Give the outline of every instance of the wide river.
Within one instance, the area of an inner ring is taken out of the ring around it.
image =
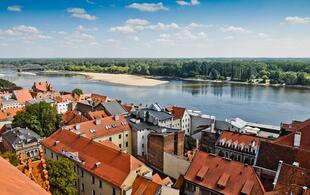
[[[164,106],[167,105],[179,105],[194,110],[199,110],[204,113],[213,115],[220,119],[228,119],[234,117],[239,117],[247,121],[278,125],[282,122],[290,122],[293,120],[304,120],[310,117],[310,89],[300,89],[284,87],[274,87],[254,86],[238,84],[222,84],[205,82],[187,81],[171,81],[170,83],[152,87],[137,87],[133,86],[119,85],[97,81],[89,80],[82,76],[63,75],[59,74],[29,75],[19,75],[14,71],[6,69],[0,69],[0,78],[8,79],[20,86],[30,88],[34,81],[45,81],[52,82],[56,90],[63,91],[70,91],[75,88],[80,88],[87,93],[98,93],[106,95],[112,98],[120,99],[124,102],[129,103],[139,103],[148,104],[157,102]]]

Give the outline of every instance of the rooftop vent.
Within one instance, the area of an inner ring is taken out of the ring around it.
[[[293,166],[299,167],[299,162],[293,162]]]
[[[55,145],[59,144],[60,142],[58,139],[56,142],[55,140]]]
[[[301,132],[300,131],[296,131],[294,135],[294,147],[300,148],[298,147],[300,147],[301,137]]]
[[[98,167],[100,166],[101,162],[99,162],[99,161],[95,163],[95,166]]]
[[[96,125],[100,125],[101,124],[101,120],[100,119],[96,119],[95,122]]]
[[[117,115],[114,115],[114,120],[117,121],[119,120],[119,115],[115,114]]]
[[[114,128],[116,128],[118,126],[115,124],[110,125]]]
[[[196,178],[201,181],[205,178],[204,177],[208,171],[209,168],[207,166],[203,166],[203,168],[202,166],[196,175]]]
[[[76,130],[80,130],[80,124],[76,124],[75,127]]]
[[[230,177],[231,176],[225,173],[223,173],[221,177],[219,179],[217,183],[217,186],[222,189],[225,189],[229,180]]]
[[[89,133],[96,133],[96,131],[97,130],[93,129],[88,130],[91,132]]]

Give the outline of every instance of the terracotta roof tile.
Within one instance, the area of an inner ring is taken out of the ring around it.
[[[173,184],[173,183],[169,177],[167,177],[163,179],[160,179],[162,178],[158,175],[160,174],[154,174],[152,177],[152,181],[160,185],[168,185]]]
[[[65,126],[64,129],[70,130],[78,134],[81,133],[85,134],[86,137],[90,138],[94,138],[103,137],[116,134],[122,132],[126,131],[130,131],[130,127],[125,118],[121,115],[117,115],[117,116],[111,116],[103,118],[90,121],[83,122],[73,125]],[[115,120],[115,117],[119,118]],[[77,128],[78,125],[78,130]]]
[[[96,101],[96,104],[104,102],[107,102],[108,98],[108,97],[103,95],[97,94],[91,94],[91,98],[95,103]]]
[[[17,113],[18,112],[24,110],[21,108],[10,108],[12,109],[8,109],[0,111],[0,121],[6,120],[8,119],[12,119]]]
[[[76,111],[69,111],[65,113],[62,116],[62,123],[66,125],[70,125],[83,122],[87,121],[89,120],[78,112]]]
[[[233,143],[240,144],[251,146],[254,144],[254,147],[258,147],[259,141],[259,140],[263,139],[255,136],[246,135],[238,133],[227,131],[223,131],[223,132],[220,136],[218,140],[222,140],[226,142],[230,141],[232,145]]]
[[[71,102],[75,101],[75,99],[72,94],[66,94],[62,95],[56,96],[56,98],[55,98],[58,103],[61,102],[66,102],[70,101]]]
[[[53,134],[49,137],[40,142],[45,147],[59,154],[63,154],[63,152],[71,152],[77,154],[78,159],[85,163],[80,163],[80,166],[84,169],[101,178],[121,188],[125,188],[129,186],[121,186],[127,177],[130,172],[144,166],[144,164],[132,156],[126,153],[117,150],[104,142],[100,143],[91,140],[91,139],[81,136],[69,131],[65,130],[58,130]],[[97,167],[94,164],[98,162],[102,163]]]
[[[16,195],[20,194],[27,195],[46,195],[50,194],[30,179],[7,161],[0,157],[0,189],[1,195],[11,195],[16,194]]]
[[[13,95],[18,102],[22,104],[24,104],[28,101],[32,100],[33,98],[29,90],[27,89],[23,89],[19,90],[15,90],[13,91]]]
[[[98,111],[88,112],[86,115],[86,117],[90,120],[92,120],[104,118],[108,116],[108,115],[104,110],[100,110]]]
[[[308,150],[310,151],[310,119],[307,120],[301,123],[298,123],[297,127],[296,125],[295,125],[292,131],[293,132],[289,134],[281,137],[275,140],[274,143],[280,144],[281,145],[285,145],[289,146],[294,147],[294,137],[296,132],[301,133],[301,137],[300,144],[299,148],[303,149]]]
[[[46,92],[47,91],[51,91],[53,88],[52,84],[47,82],[48,81],[41,81],[39,82],[34,82],[33,86],[32,87],[33,90],[36,91]]]
[[[167,111],[172,113],[175,117],[175,118],[180,119],[182,119],[186,110],[185,108],[174,106],[170,106],[166,107],[166,109]]]
[[[143,177],[138,175],[135,180],[132,187],[132,195],[152,195],[157,194],[161,187],[161,185],[154,182],[149,179]]]
[[[284,163],[282,163],[278,179],[275,188],[275,190],[281,190],[283,193],[283,189],[285,192],[282,194],[291,194],[286,192],[289,192],[289,190],[293,190],[295,192],[292,194],[302,194],[303,189],[301,188],[304,186],[310,186],[310,169],[307,169],[288,164]]]
[[[248,165],[235,161],[228,160],[217,156],[211,155],[205,152],[197,151],[193,160],[184,178],[186,180],[201,186],[207,189],[218,192],[224,194],[240,194],[245,185],[248,185],[247,182],[253,182],[254,186],[250,192],[251,195],[257,195],[264,194],[265,190],[255,172],[254,168]],[[208,169],[202,178],[197,177],[197,173],[202,169],[207,169],[203,167],[208,167]]]
[[[279,161],[281,160],[285,163],[291,164],[294,162],[299,162],[300,166],[306,168],[310,169],[310,151],[305,150],[292,147],[264,141],[261,141],[257,158],[255,166],[262,167],[271,170],[275,171],[277,170]]]

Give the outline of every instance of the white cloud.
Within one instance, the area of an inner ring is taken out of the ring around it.
[[[140,41],[140,38],[138,36],[134,36],[131,38],[135,41]]]
[[[22,7],[19,5],[11,5],[13,6],[8,6],[7,9],[9,11],[17,12],[21,12],[22,11]]]
[[[268,38],[270,36],[268,34],[264,33],[258,33],[257,36],[259,38]]]
[[[310,17],[303,17],[293,16],[289,16],[285,18],[286,23],[291,24],[310,24]]]
[[[220,28],[220,32],[221,31],[225,33],[250,33],[251,31],[246,29],[242,27],[234,26],[227,26],[229,27],[224,27]]]
[[[109,31],[112,32],[119,32],[127,34],[128,33],[134,33],[136,32],[133,27],[129,26],[124,25],[126,26],[121,26],[111,27]]]
[[[188,1],[180,0],[181,1],[176,1],[177,4],[181,6],[192,6],[199,5],[200,4],[199,0],[192,0]]]
[[[68,12],[70,13],[72,17],[73,17],[89,20],[93,20],[97,19],[97,17],[93,15],[88,14],[86,10],[82,8],[68,8],[67,11]]]
[[[129,19],[126,21],[126,25],[135,26],[145,26],[149,24],[150,22],[144,19],[135,18],[133,19]]]
[[[66,35],[68,33],[64,31],[59,31],[55,33],[58,33],[56,34],[62,35]]]
[[[82,32],[87,32],[96,31],[99,29],[97,27],[87,28],[82,25],[78,25],[80,26],[77,26],[76,30]]]
[[[96,3],[90,0],[86,0],[86,2],[90,4],[95,5]]]
[[[170,9],[166,7],[165,7],[163,3],[161,2],[157,3],[133,3],[127,6],[129,8],[136,9],[140,11],[150,12],[154,12],[162,10],[166,11]]]
[[[43,39],[52,39],[52,37],[47,35],[45,35],[35,27],[31,26],[21,25],[5,30],[0,30],[0,35],[3,36],[10,37],[14,39],[30,40]]]
[[[154,25],[150,25],[146,28],[148,29],[162,31],[173,30],[178,29],[180,28],[178,24],[174,23],[166,24],[160,22]]]

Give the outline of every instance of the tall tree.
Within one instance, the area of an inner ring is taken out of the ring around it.
[[[84,92],[80,89],[78,88],[74,88],[76,89],[72,90],[72,94],[78,95],[82,95],[83,93]]]
[[[75,171],[74,170],[74,163],[69,160],[65,158],[55,161],[51,160],[47,160],[47,169],[49,177],[50,187],[51,185],[51,191],[53,195],[73,195],[77,194],[77,190],[74,184],[77,179],[77,175]]]
[[[26,127],[32,130],[36,133],[42,137],[46,137],[52,134],[59,126],[60,120],[60,116],[57,112],[55,107],[50,105],[50,104],[44,102],[40,102],[40,103],[33,104],[26,107],[25,111],[18,112],[14,118],[12,125],[16,127],[21,127],[26,128]]]

